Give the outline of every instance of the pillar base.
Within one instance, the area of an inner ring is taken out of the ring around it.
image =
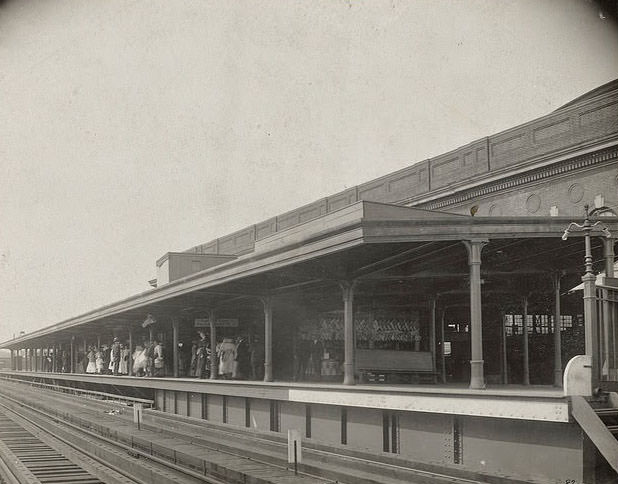
[[[272,370],[272,365],[270,364],[265,364],[264,367],[265,370],[264,375],[264,382],[271,382],[273,381]]]
[[[486,387],[484,376],[484,366],[483,368],[484,360],[470,360],[471,373],[470,384],[469,389],[485,389]]]
[[[344,363],[344,379],[343,384],[346,385],[355,385],[354,368],[354,364],[350,363]]]
[[[554,382],[553,386],[557,387],[558,388],[562,388],[563,384],[563,377],[562,370],[558,370],[554,371]]]

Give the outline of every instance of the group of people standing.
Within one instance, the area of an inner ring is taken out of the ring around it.
[[[130,352],[128,347],[124,344],[120,342],[118,338],[114,338],[112,345],[103,345],[100,347],[91,346],[86,355],[86,367],[85,372],[89,374],[111,374],[117,376],[129,374],[129,365],[132,364],[133,374],[137,376],[165,376],[165,362],[163,344],[157,341],[147,341],[142,345],[136,346],[132,356],[132,363],[129,359]]]
[[[103,345],[100,347],[91,346],[85,356],[86,367],[85,372],[89,374],[102,374],[125,375],[129,373],[128,370],[129,349],[123,344],[121,344],[118,338],[114,338],[112,345]]]
[[[209,378],[212,370],[212,357],[216,358],[217,376],[224,379],[263,379],[264,347],[255,341],[251,346],[244,336],[233,337],[226,337],[216,344],[214,354],[208,337],[205,332],[199,331],[199,340],[193,342],[190,350],[181,342],[179,346],[178,356],[179,360],[179,375],[184,377]]]
[[[106,374],[118,376],[129,374],[129,365],[132,365],[132,374],[136,376],[151,377],[162,377],[169,373],[173,356],[168,354],[162,341],[152,340],[136,346],[130,359],[129,347],[115,337],[112,343],[99,346],[90,346],[85,354],[80,354],[84,372],[90,374]],[[214,354],[216,361],[217,377],[225,379],[249,379],[262,380],[264,373],[264,346],[255,338],[251,345],[243,335],[235,338],[225,337],[216,344]],[[178,343],[178,372],[180,377],[209,378],[211,373],[213,355],[210,342],[205,332],[200,331],[198,340],[194,341],[190,347],[182,342]]]

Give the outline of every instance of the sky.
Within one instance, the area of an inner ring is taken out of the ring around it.
[[[168,251],[180,251],[548,113],[585,92],[618,77],[618,29],[591,0],[518,0],[412,1],[378,0],[142,1],[0,0],[0,342],[22,331],[29,332],[148,289],[148,280],[156,276],[155,260]]]

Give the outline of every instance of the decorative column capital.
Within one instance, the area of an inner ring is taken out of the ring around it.
[[[338,282],[338,284],[342,290],[342,294],[344,302],[349,299],[353,298],[355,289],[358,285],[358,280],[343,280]]]
[[[488,244],[490,240],[484,239],[472,239],[468,240],[463,240],[462,242],[466,248],[468,255],[468,265],[481,264],[481,253],[484,246]]]
[[[258,298],[262,303],[265,311],[270,308],[271,308],[273,303],[273,299],[274,299],[272,295],[266,295],[262,296],[258,296],[260,297]]]

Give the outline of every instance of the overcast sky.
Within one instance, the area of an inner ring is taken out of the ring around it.
[[[155,260],[166,252],[182,250],[544,114],[595,87],[618,77],[618,35],[614,24],[590,0],[466,1],[184,1],[4,1],[0,3],[0,342],[23,330],[28,332],[150,288],[146,282],[156,275]]]

